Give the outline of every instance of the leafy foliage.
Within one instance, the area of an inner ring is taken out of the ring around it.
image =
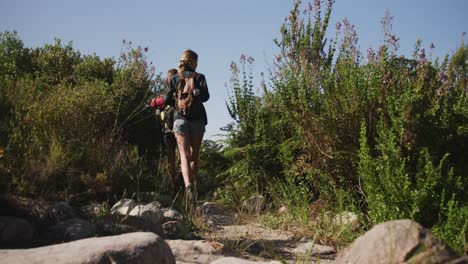
[[[117,62],[113,59],[101,59],[95,55],[82,56],[79,52],[73,49],[71,42],[64,46],[58,38],[55,43],[32,49],[25,48],[15,31],[0,33],[0,64],[2,68],[0,79],[2,90],[0,94],[1,125],[0,130],[0,146],[3,150],[0,167],[4,186],[14,192],[44,194],[71,193],[92,189],[97,192],[108,191],[117,194],[134,191],[145,181],[151,182],[151,175],[157,173],[158,147],[159,137],[154,123],[152,111],[147,103],[153,95],[152,90],[158,80],[154,73],[154,68],[146,59],[145,54],[147,50],[140,47],[132,48],[130,43],[124,42],[123,50]]]
[[[254,93],[251,76],[253,59],[241,58],[240,67],[233,63],[228,109],[235,122],[230,128],[225,154],[232,164],[226,171],[226,192],[237,199],[259,192],[266,194],[275,203],[295,204],[299,193],[306,193],[300,200],[313,202],[327,200],[326,208],[343,207],[341,197],[349,197],[346,207],[358,209],[367,216],[370,224],[398,218],[412,218],[446,238],[451,235],[458,238],[451,245],[461,252],[466,238],[466,222],[461,220],[468,202],[465,191],[468,187],[466,163],[468,102],[466,94],[467,80],[468,47],[463,40],[455,53],[441,61],[428,58],[420,40],[416,43],[413,58],[406,58],[398,54],[399,40],[392,31],[392,15],[387,11],[382,21],[384,40],[375,52],[371,47],[365,56],[358,50],[358,37],[353,25],[346,19],[336,25],[335,39],[325,38],[334,1],[315,1],[304,6],[296,0],[289,16],[281,27],[279,38],[274,40],[280,51],[269,71],[269,87],[262,79],[261,94]],[[456,229],[465,230],[463,234],[455,233]],[[449,218],[450,226],[444,224]]]

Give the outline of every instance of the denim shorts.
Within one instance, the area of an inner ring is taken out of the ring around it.
[[[194,120],[180,119],[176,119],[174,123],[173,130],[174,133],[181,134],[185,134],[197,136],[203,136],[205,132],[205,122],[202,120]]]

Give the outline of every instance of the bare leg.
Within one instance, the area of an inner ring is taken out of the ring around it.
[[[190,168],[191,153],[190,152],[190,140],[188,136],[185,135],[187,134],[181,133],[175,133],[175,135],[179,151],[181,164],[182,174],[184,179],[185,187],[187,187],[192,184],[193,180],[192,178],[193,178]]]
[[[196,181],[200,180],[199,179],[198,171],[199,157],[199,152],[201,145],[203,137],[203,135],[199,136],[194,136],[192,135],[190,139],[190,152],[191,154],[190,165],[192,176],[195,180]]]

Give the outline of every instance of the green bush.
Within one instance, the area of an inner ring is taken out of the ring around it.
[[[468,106],[466,84],[468,45],[463,41],[455,53],[441,60],[428,58],[420,40],[416,43],[413,58],[400,56],[398,39],[392,31],[392,16],[387,12],[382,20],[385,41],[375,50],[369,47],[366,56],[358,50],[358,38],[354,26],[346,19],[336,25],[335,38],[325,39],[334,1],[316,1],[313,8],[305,8],[303,13],[300,1],[296,1],[287,19],[280,29],[280,35],[274,42],[280,50],[269,70],[268,81],[262,80],[261,93],[254,93],[252,85],[252,59],[241,58],[241,67],[231,64],[233,70],[228,107],[234,122],[228,129],[228,136],[224,152],[231,164],[224,174],[226,178],[226,195],[231,194],[237,199],[254,192],[263,193],[279,206],[278,201],[286,199],[283,203],[295,203],[297,190],[307,190],[306,201],[327,201],[323,205],[326,209],[341,208],[359,208],[371,224],[398,218],[412,218],[446,238],[456,230],[466,230],[465,222],[460,220],[468,203],[466,192],[468,181],[466,156],[468,139],[467,128]],[[464,238],[461,234],[451,245],[462,251]],[[340,197],[349,197],[347,205]],[[450,218],[450,226],[442,224]],[[286,197],[280,193],[292,194]],[[449,203],[447,197],[454,197]]]
[[[23,193],[61,195],[84,191],[90,189],[99,192],[110,192],[118,195],[141,191],[140,187],[154,188],[153,178],[158,172],[159,149],[158,144],[160,135],[156,131],[153,113],[148,103],[153,94],[153,89],[161,78],[155,78],[153,65],[147,62],[146,55],[147,49],[140,47],[134,48],[128,43],[124,43],[123,51],[117,62],[112,59],[101,59],[95,55],[83,56],[73,48],[71,42],[64,46],[58,38],[55,43],[32,49],[25,48],[16,33],[5,32],[0,34],[0,65],[3,69],[0,78],[2,89],[0,96],[1,125],[0,130],[0,146],[2,153],[0,172],[7,180],[1,184],[11,187],[10,191]]]

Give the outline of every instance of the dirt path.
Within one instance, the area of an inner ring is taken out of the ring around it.
[[[232,212],[227,212],[225,210],[223,214],[208,215],[206,219],[210,225],[204,233],[204,239],[218,242],[224,244],[228,254],[256,261],[266,262],[276,260],[283,261],[287,263],[333,263],[336,256],[333,248],[319,245],[315,245],[309,240],[298,237],[291,232],[283,230],[273,229],[259,223],[255,218],[251,218],[240,220],[238,216]]]

